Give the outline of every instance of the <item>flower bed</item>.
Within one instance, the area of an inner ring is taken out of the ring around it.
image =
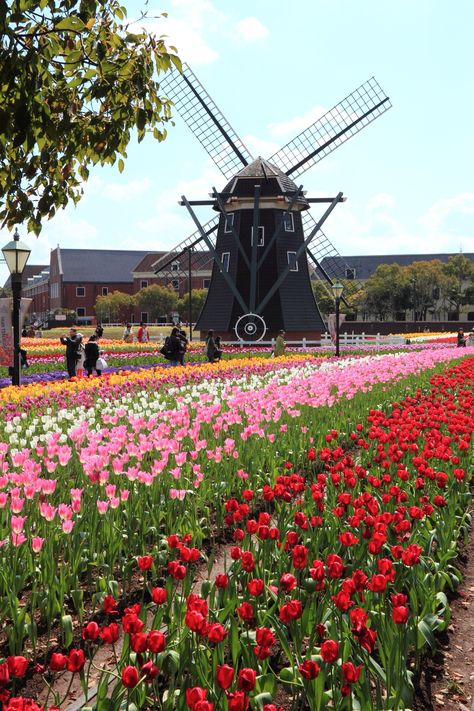
[[[0,678],[22,676],[24,648],[34,658],[38,622],[51,629],[62,616],[62,642],[43,659],[52,670],[82,671],[86,659],[82,648],[68,651],[72,643],[71,614],[82,620],[87,599],[108,614],[86,624],[82,643],[87,657],[101,644],[115,644],[117,634],[125,636],[111,708],[118,708],[125,696],[139,708],[158,698],[162,709],[274,709],[273,697],[283,690],[301,708],[403,709],[410,695],[411,671],[407,666],[408,651],[413,650],[415,667],[422,648],[447,621],[446,584],[455,584],[455,541],[465,521],[468,486],[465,474],[472,426],[474,362],[469,359],[443,373],[455,352],[441,349],[328,362],[299,357],[158,371],[50,386],[47,399],[33,388],[3,391],[0,497],[2,616],[7,625],[10,657]],[[235,541],[223,573],[197,595],[189,596],[196,563],[205,559],[204,543],[221,531],[231,532]],[[125,609],[128,589],[137,575],[143,576],[141,604]],[[120,594],[119,617],[110,593]],[[106,695],[106,673],[98,697]],[[7,401],[16,392],[17,403]]]

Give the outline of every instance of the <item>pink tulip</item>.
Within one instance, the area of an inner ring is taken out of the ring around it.
[[[39,553],[41,550],[45,539],[38,536],[36,536],[31,539],[32,548],[35,553]]]

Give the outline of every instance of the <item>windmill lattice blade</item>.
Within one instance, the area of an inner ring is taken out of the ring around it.
[[[325,280],[328,276],[332,283],[333,282],[344,280],[344,296],[347,297],[363,288],[361,282],[352,278],[352,270],[340,254],[324,232],[320,228],[309,245],[308,249],[312,256],[323,269],[325,274],[318,271],[318,277]],[[302,214],[303,225],[305,234],[309,234],[316,224],[315,220],[309,211],[304,211]]]
[[[160,86],[164,94],[173,101],[177,111],[207,152],[224,176],[229,179],[244,166],[252,161],[252,157],[227,120],[211,98],[188,65],[184,64],[182,73],[175,69],[164,76],[160,82]]]
[[[164,282],[164,286],[172,286],[177,292],[181,292],[181,287],[188,278],[188,250],[192,248],[191,269],[193,276],[197,272],[212,271],[213,257],[199,232],[195,231],[171,250],[157,260],[153,265],[153,270]],[[220,215],[217,215],[203,226],[211,242],[215,246],[217,228]]]
[[[372,77],[283,147],[269,158],[269,162],[278,167],[294,179],[303,173],[359,131],[392,107],[390,101],[374,78]]]

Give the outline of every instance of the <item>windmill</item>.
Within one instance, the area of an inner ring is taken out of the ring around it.
[[[194,253],[193,264],[202,270],[212,265],[212,274],[207,297],[196,326],[198,330],[216,329],[223,337],[236,337],[243,341],[254,342],[283,329],[296,338],[319,333],[325,328],[311,289],[309,265],[330,285],[333,281],[351,277],[350,270],[323,231],[322,226],[338,203],[345,200],[342,193],[326,198],[309,198],[295,180],[339,146],[391,107],[390,101],[373,77],[360,86],[269,158],[254,159],[190,68],[185,64],[181,73],[175,70],[163,78],[161,88],[227,180],[227,185],[219,192],[213,186],[210,200],[189,200],[183,195],[180,203],[186,207],[197,230],[154,263],[154,270],[162,279],[172,281],[175,288],[182,275],[172,271],[183,255]],[[203,225],[199,222],[193,207],[209,205],[219,214]],[[317,202],[328,205],[321,217],[315,220],[308,209]],[[355,291],[360,286],[355,280],[350,284]]]

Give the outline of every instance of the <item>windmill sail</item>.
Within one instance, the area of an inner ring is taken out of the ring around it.
[[[177,70],[168,73],[161,79],[160,86],[164,94],[172,100],[179,114],[202,145],[224,176],[229,179],[240,169],[252,161],[252,157],[227,120],[187,64],[184,64],[182,74]]]
[[[320,229],[307,247],[308,262],[316,267],[317,275],[320,279],[325,280],[331,284],[337,281],[344,280],[344,296],[346,297],[351,295],[362,288],[362,284],[352,276],[352,269],[346,262],[324,232]],[[309,234],[316,224],[315,220],[309,211],[305,211],[302,215],[303,225],[305,234]]]
[[[389,109],[391,105],[390,100],[385,94],[373,76],[358,88],[269,158],[269,162],[280,168],[294,179],[316,164],[332,151]]]
[[[211,272],[213,263],[213,257],[199,232],[195,231],[171,250],[157,260],[153,265],[153,269],[166,286],[170,286],[178,292],[182,291],[183,282],[188,278],[188,258],[187,254],[191,249],[191,270],[193,275],[200,272]],[[213,245],[215,245],[216,232],[220,216],[217,215],[204,225],[205,231]]]

